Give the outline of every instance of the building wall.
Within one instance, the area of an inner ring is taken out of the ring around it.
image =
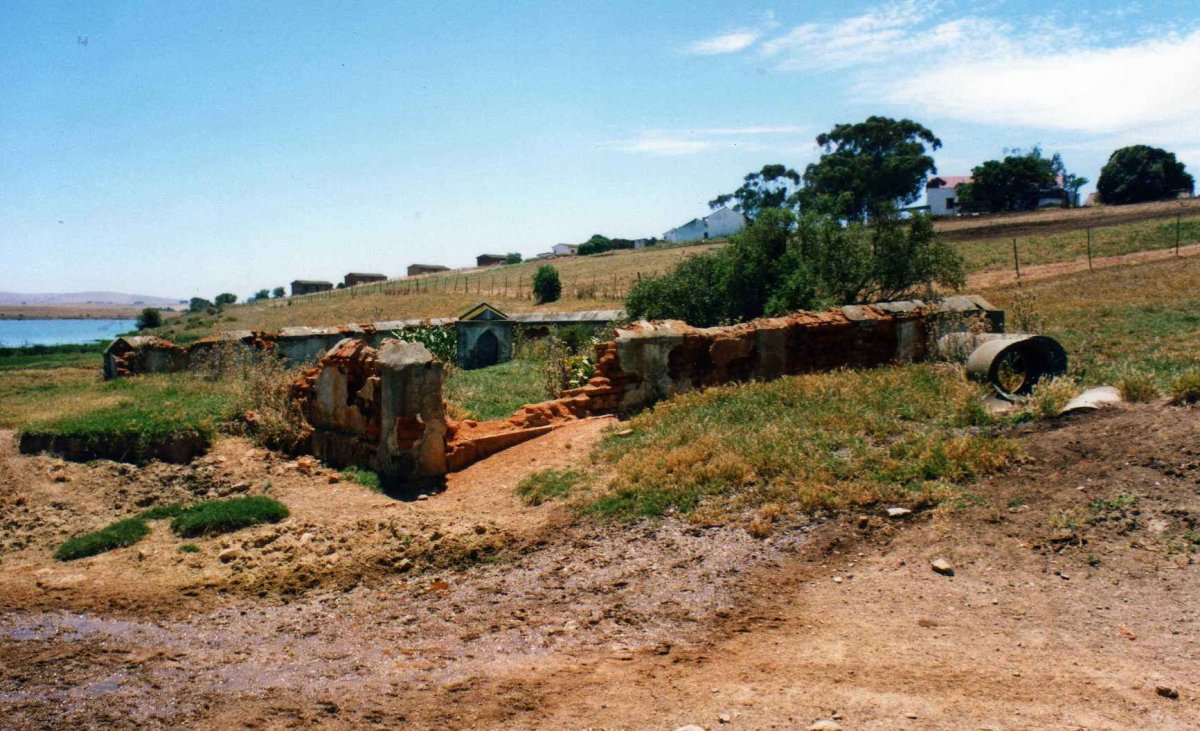
[[[291,285],[291,294],[294,296],[324,291],[328,291],[333,289],[332,283],[316,283],[294,282]]]
[[[347,274],[344,279],[345,286],[349,287],[364,283],[380,282],[387,281],[387,277],[383,275],[373,275]]]
[[[927,188],[926,191],[927,202],[929,206],[931,215],[936,216],[952,216],[957,215],[957,193],[955,189],[951,188]],[[952,208],[949,202],[953,202],[954,206]]]
[[[705,225],[703,219],[695,219],[664,234],[663,238],[667,241],[674,243],[682,243],[692,241],[703,240],[705,237]]]
[[[740,212],[727,208],[722,208],[704,219],[707,225],[707,238],[722,238],[735,234],[743,229],[746,224],[746,219]]]

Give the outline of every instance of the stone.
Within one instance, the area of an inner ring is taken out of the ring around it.
[[[698,725],[692,724],[681,726],[676,728],[675,731],[706,731],[703,727]]]
[[[944,576],[952,576],[956,573],[953,567],[945,558],[938,558],[931,562],[930,566],[933,571]]]
[[[899,507],[890,507],[892,508],[887,508],[886,513],[889,518],[900,518],[911,514],[912,510],[907,508]]]
[[[721,712],[717,714],[718,723],[723,724],[729,724],[732,720],[732,715],[728,712]]]
[[[1172,700],[1178,700],[1179,696],[1179,692],[1175,689],[1167,686],[1160,686],[1162,685],[1156,687],[1156,693],[1160,696]]]
[[[220,551],[217,556],[218,560],[223,563],[229,563],[242,557],[245,555],[243,550],[237,547],[229,547]]]
[[[808,727],[808,731],[842,731],[842,726],[834,720],[822,720],[814,723]]]

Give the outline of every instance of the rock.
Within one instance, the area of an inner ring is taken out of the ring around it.
[[[948,576],[952,576],[956,573],[953,567],[945,558],[938,558],[931,562],[931,567],[933,571],[942,575]]]
[[[808,731],[842,731],[842,726],[834,720],[822,720],[814,723],[808,727]]]
[[[1173,700],[1178,700],[1179,696],[1179,692],[1175,689],[1167,686],[1157,686],[1155,690],[1158,695],[1165,698]]]
[[[911,509],[900,507],[886,508],[886,515],[891,518],[897,518],[906,516],[912,513]]]
[[[332,473],[327,477],[329,484],[336,484],[340,482],[340,477],[337,473]]]
[[[728,712],[720,712],[717,716],[718,722],[721,724],[729,724],[732,720],[732,715]]]
[[[833,578],[833,582],[839,584],[843,583],[844,579],[840,576],[836,576],[834,577]]]
[[[223,563],[227,563],[239,559],[245,555],[243,550],[237,547],[229,547],[219,552],[217,556],[218,560]]]
[[[692,724],[681,726],[676,728],[675,731],[707,731],[701,726]]]

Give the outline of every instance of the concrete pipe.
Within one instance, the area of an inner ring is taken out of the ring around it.
[[[1011,334],[986,340],[972,351],[966,361],[968,376],[976,380],[989,383],[1002,398],[1012,399],[1029,394],[1040,379],[1066,374],[1068,362],[1066,352],[1055,339],[1042,335]]]

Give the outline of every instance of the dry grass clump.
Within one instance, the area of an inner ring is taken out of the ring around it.
[[[1200,368],[1194,368],[1181,374],[1175,379],[1171,389],[1171,402],[1177,404],[1191,404],[1200,401]]]
[[[991,419],[980,406],[981,388],[962,379],[959,369],[923,365],[793,376],[771,382],[723,386],[674,398],[631,420],[632,435],[605,440],[596,457],[611,466],[612,477],[607,488],[589,496],[582,509],[603,517],[650,517],[669,513],[692,514],[704,522],[719,522],[730,513],[777,504],[790,510],[849,509],[881,502],[916,505],[939,501],[955,494],[954,485],[1005,466],[1017,451],[1013,443],[990,433]],[[779,513],[756,515],[751,532],[765,533]]]
[[[1143,369],[1132,367],[1128,367],[1121,370],[1116,382],[1116,387],[1122,399],[1128,402],[1149,402],[1158,398],[1159,394],[1153,374]]]
[[[1052,378],[1040,380],[1034,387],[1028,401],[1029,406],[1035,415],[1042,418],[1056,417],[1069,401],[1081,393],[1081,389],[1075,380],[1067,376],[1058,376]]]
[[[253,351],[236,344],[222,344],[208,350],[193,361],[192,376],[227,389],[242,415],[252,437],[265,446],[286,451],[294,451],[307,437],[310,431],[297,403],[290,397],[290,391],[299,374],[299,368],[289,368],[281,358],[270,352]]]

